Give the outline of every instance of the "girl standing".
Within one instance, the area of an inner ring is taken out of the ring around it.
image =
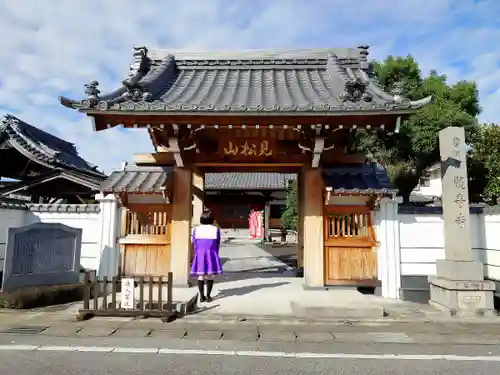
[[[214,283],[214,276],[222,273],[222,268],[219,255],[221,237],[219,228],[214,225],[214,218],[213,213],[209,210],[205,210],[200,217],[200,226],[194,228],[192,236],[192,243],[194,247],[194,257],[191,269],[191,276],[198,276],[198,283],[200,302],[212,302],[211,295]],[[206,280],[206,295],[204,290]]]

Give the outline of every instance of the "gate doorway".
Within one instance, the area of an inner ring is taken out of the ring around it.
[[[325,228],[324,232],[325,238],[324,248],[325,264],[325,285],[343,285],[378,286],[377,269],[378,269],[376,248],[377,244],[372,219],[372,209],[369,205],[357,206],[325,206]]]
[[[221,230],[222,242],[220,253],[224,271],[232,279],[263,277],[283,277],[285,271],[288,276],[295,276],[298,263],[297,251],[298,241],[296,222],[285,228],[288,234],[282,242],[281,230],[282,226],[281,217],[287,202],[287,190],[297,192],[291,185],[298,185],[298,173],[283,173],[283,166],[275,168],[268,164],[259,169],[259,165],[242,168],[237,165],[227,166],[220,172],[213,172],[221,169],[219,165],[212,166],[204,164],[196,168],[205,180],[205,192],[203,206],[213,212],[217,224]],[[298,198],[296,193],[294,197],[290,197],[292,214],[296,214],[295,222],[299,221],[298,215],[299,209],[297,202]],[[289,167],[286,172],[292,172]]]
[[[207,173],[232,172],[274,172],[299,174],[299,199],[297,263],[304,271],[304,284],[312,288],[323,288],[327,283],[364,282],[377,276],[373,248],[374,239],[369,225],[364,225],[368,212],[348,212],[343,216],[329,215],[325,223],[325,206],[349,205],[350,196],[370,198],[394,194],[386,173],[364,156],[354,153],[353,137],[359,129],[396,132],[403,119],[432,101],[431,97],[411,101],[397,93],[386,93],[373,77],[368,58],[368,47],[278,51],[258,51],[190,53],[173,53],[161,50],[151,51],[144,46],[134,47],[134,61],[129,75],[115,91],[102,95],[95,80],[85,86],[86,97],[80,100],[60,97],[61,104],[91,116],[96,132],[122,125],[126,128],[144,128],[150,136],[155,149],[155,153],[135,155],[135,171],[124,169],[110,176],[102,188],[102,192],[117,194],[125,207],[131,204],[141,204],[146,211],[150,205],[161,204],[171,209],[169,238],[164,237],[161,245],[170,249],[170,269],[175,285],[189,284],[189,264],[191,249],[191,232],[202,209],[206,196],[204,181]],[[153,246],[143,237],[130,239],[144,248]]]

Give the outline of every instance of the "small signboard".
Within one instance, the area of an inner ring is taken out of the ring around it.
[[[132,278],[122,278],[121,281],[121,307],[125,309],[134,309],[135,307],[135,301],[134,294],[135,290],[134,279]]]

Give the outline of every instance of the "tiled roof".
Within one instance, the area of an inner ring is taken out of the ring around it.
[[[329,115],[346,111],[386,111],[390,109],[405,112],[424,106],[431,101],[431,97],[416,101],[409,101],[398,93],[390,94],[383,91],[373,77],[367,60],[368,46],[352,49],[333,49],[286,51],[261,51],[226,54],[219,53],[177,54],[154,53],[150,56],[146,47],[135,47],[135,59],[130,75],[119,89],[101,96],[97,80],[85,85],[86,99],[77,101],[62,97],[60,101],[65,106],[84,110],[115,111],[189,113],[258,113],[277,114],[301,112]]]
[[[392,194],[397,192],[394,186],[390,183],[387,172],[384,168],[376,163],[368,164],[349,164],[341,165],[323,170],[323,177],[326,189],[337,194],[348,193],[371,194]]]
[[[374,163],[369,165],[359,164],[341,165],[323,170],[326,188],[336,193],[340,193],[391,194],[396,191],[389,181],[386,170]],[[113,193],[124,192],[142,193],[147,192],[159,193],[167,184],[173,169],[169,167],[153,167],[127,166],[125,170],[115,171],[101,185],[101,191]],[[206,173],[205,178],[205,190],[281,190],[286,188],[287,181],[297,179],[295,174],[265,172],[253,173]]]
[[[27,204],[26,207],[31,212],[37,212],[70,213],[100,213],[100,204]]]
[[[101,183],[100,190],[106,193],[118,193],[122,192],[137,193],[161,193],[168,181],[173,169],[170,167],[160,167],[156,166],[152,167],[143,167],[132,165],[133,166],[128,166],[123,170],[113,172],[106,180]]]
[[[295,180],[296,178],[295,174],[273,173],[262,172],[260,173],[235,173],[207,173],[205,176],[205,189],[210,190],[241,190],[245,189],[249,190],[253,189],[266,190],[280,190],[286,188],[286,182],[289,180]]]
[[[50,169],[58,169],[76,171],[101,180],[107,178],[104,174],[98,171],[96,167],[92,165],[79,156],[74,144],[67,142],[44,131],[28,124],[17,118],[11,115],[5,115],[2,121],[0,121],[0,143],[4,149],[7,147],[13,147],[20,153],[31,160]]]
[[[23,210],[27,209],[27,202],[22,200],[5,198],[6,197],[0,197],[0,208],[7,209],[16,209]]]
[[[38,186],[50,181],[62,179],[76,184],[88,188],[90,192],[99,190],[99,186],[101,182],[105,177],[100,177],[76,171],[66,170],[57,170],[35,177],[23,179],[22,181],[8,184],[6,186],[0,187],[0,196],[7,196],[11,194],[27,192],[28,193]],[[62,192],[53,192],[60,196]]]

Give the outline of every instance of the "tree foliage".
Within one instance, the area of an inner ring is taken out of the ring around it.
[[[283,229],[289,230],[293,230],[297,231],[298,211],[297,200],[297,182],[293,180],[289,180],[286,189],[286,195],[285,208],[282,214],[281,219],[281,225]]]
[[[492,124],[485,124],[480,127],[478,132],[475,137],[473,144],[473,151],[470,160],[469,173],[471,176],[471,183],[477,183],[476,190],[481,191],[481,197],[487,202],[494,205],[500,203],[500,127]],[[477,173],[472,169],[477,168]]]
[[[365,153],[386,167],[393,182],[399,190],[400,194],[406,203],[409,199],[410,193],[415,188],[422,173],[426,168],[439,161],[439,149],[438,132],[449,126],[465,127],[466,133],[466,141],[471,142],[477,135],[479,129],[476,118],[481,109],[479,104],[477,88],[475,82],[461,81],[452,85],[448,84],[445,75],[439,75],[436,71],[432,71],[424,78],[417,63],[411,56],[403,57],[395,57],[389,56],[386,60],[379,62],[373,62],[374,73],[383,89],[388,92],[399,93],[412,100],[417,100],[430,95],[433,95],[433,103],[419,110],[402,123],[399,133],[391,134],[381,131],[370,132],[365,130],[359,130],[353,135],[352,142],[350,146],[353,151]]]

